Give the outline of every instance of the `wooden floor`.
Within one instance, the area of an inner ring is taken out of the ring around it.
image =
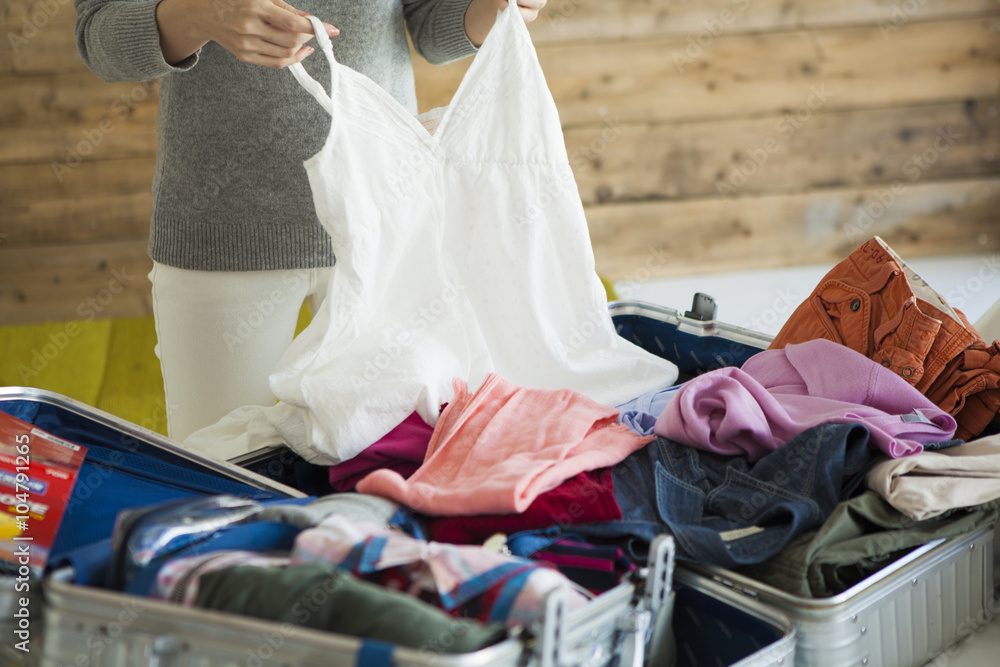
[[[599,274],[618,280],[837,261],[876,232],[905,256],[992,254],[1000,249],[1000,7],[996,0],[610,0],[552,0],[530,30],[564,126],[567,149],[587,211]],[[67,0],[0,0],[0,123],[0,323],[27,323],[78,318],[138,316],[149,314],[147,239],[155,140],[157,82],[106,84],[87,71],[75,51],[72,4]],[[418,95],[422,109],[447,104],[470,60],[442,67],[417,62]]]

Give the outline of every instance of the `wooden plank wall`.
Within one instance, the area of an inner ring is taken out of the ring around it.
[[[844,0],[552,0],[530,30],[564,126],[567,150],[588,215],[599,272],[612,278],[690,273],[837,261],[867,237],[879,233],[904,257],[965,253],[989,255],[1000,249],[1000,7],[996,0]],[[0,0],[0,271],[0,323],[148,314],[149,310],[148,259],[145,255],[155,137],[156,83],[105,84],[87,71],[76,52],[72,28],[75,17],[70,0]],[[438,68],[417,61],[418,94],[422,110],[447,104],[468,65],[469,60]]]

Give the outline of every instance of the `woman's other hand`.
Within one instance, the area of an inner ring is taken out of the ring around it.
[[[517,5],[520,13],[527,24],[533,21],[537,18],[540,11],[546,4],[546,0],[518,0]],[[508,4],[505,2],[501,4]]]
[[[508,0],[472,0],[465,14],[465,23],[466,33],[470,41],[477,47],[481,46],[496,19],[496,12],[508,7]],[[546,5],[546,0],[517,0],[517,7],[526,23],[533,21],[537,18],[539,11]]]

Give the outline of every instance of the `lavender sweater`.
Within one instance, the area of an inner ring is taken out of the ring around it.
[[[817,339],[755,354],[740,368],[727,367],[711,371],[684,383],[655,422],[654,433],[683,444],[729,456],[744,455],[753,463],[809,428],[824,423],[861,423],[870,430],[869,446],[895,458],[920,452],[923,445],[951,440],[955,432],[957,422],[897,374],[848,347],[825,339]]]
[[[105,81],[145,81],[162,77],[157,121],[158,145],[154,177],[149,255],[157,262],[186,269],[233,271],[272,270],[329,266],[335,261],[329,238],[317,220],[303,161],[318,152],[329,130],[329,116],[287,71],[246,64],[212,41],[177,66],[167,65],[162,56],[155,17],[156,0],[75,0],[77,46],[86,65]],[[338,61],[372,78],[408,109],[416,113],[413,73],[406,37],[407,27],[418,52],[434,64],[444,63],[475,53],[464,31],[464,14],[470,0],[291,0],[292,5],[338,27],[342,33],[332,39]],[[318,50],[302,63],[312,76],[329,90],[329,66]]]

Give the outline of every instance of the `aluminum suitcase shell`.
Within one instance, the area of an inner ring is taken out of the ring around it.
[[[71,583],[72,573],[62,569],[41,582],[44,609],[43,642],[32,644],[32,654],[10,656],[13,664],[56,666],[73,665],[132,667],[139,665],[303,665],[356,665],[363,643],[361,639],[208,610],[185,608],[159,601]],[[469,665],[607,665],[618,655],[628,664],[642,665],[648,622],[668,595],[673,565],[673,539],[665,537],[653,545],[651,565],[636,582],[624,582],[570,613],[562,595],[550,595],[539,627],[474,653],[453,656],[397,647],[393,664],[462,666]],[[112,429],[140,445],[157,448],[189,460],[227,477],[296,498],[304,494],[230,463],[207,460],[163,436],[53,392],[28,388],[0,387],[0,401],[29,401],[60,409]],[[0,587],[0,610],[12,604],[6,587]],[[38,583],[34,582],[31,595],[37,596]],[[38,635],[37,625],[33,630],[33,641]]]
[[[919,547],[836,597],[812,599],[792,595],[729,569],[678,562],[677,581],[701,578],[704,590],[727,600],[739,593],[785,614],[796,627],[796,665],[800,667],[905,667],[923,665],[992,618],[994,586],[994,529],[990,529],[946,540],[938,540]],[[752,348],[765,349],[772,337],[716,321],[698,321],[680,315],[676,310],[634,301],[610,303],[613,318],[648,319],[662,325],[656,331],[657,340],[632,340],[650,351],[691,366],[690,353],[679,355],[671,338],[671,326],[680,338],[723,339],[731,342],[730,355],[706,354],[693,361],[706,370],[728,365]]]
[[[719,595],[741,594],[782,612],[796,627],[798,639],[796,664],[805,667],[849,667],[859,666],[900,667],[924,665],[960,639],[992,619],[994,548],[994,529],[990,528],[945,540],[936,540],[918,548],[840,594],[826,598],[807,598],[791,594],[727,569],[685,563],[679,567],[678,579],[701,578],[705,588]]]
[[[733,590],[720,589],[713,586],[711,581],[679,568],[675,572],[673,580],[677,587],[689,589],[695,593],[712,599],[727,606],[730,612],[735,612],[745,619],[761,624],[765,624],[777,634],[780,638],[735,662],[730,662],[730,667],[792,667],[797,653],[797,630],[787,617],[778,610],[771,608]],[[692,663],[713,665],[724,664],[710,655],[703,654],[696,655]],[[719,637],[726,637],[732,640],[732,628],[706,628],[707,633],[715,633],[717,642]],[[684,606],[675,609],[675,614],[685,614]]]
[[[57,571],[43,583],[46,610],[44,642],[40,666],[86,665],[93,667],[133,667],[144,665],[163,667],[236,665],[318,667],[350,667],[364,663],[362,639],[209,610],[186,608],[156,600],[65,583],[65,574]],[[586,606],[569,612],[563,595],[549,595],[541,624],[519,637],[512,636],[493,646],[469,654],[440,654],[425,650],[397,647],[392,654],[392,665],[471,667],[482,665],[506,667],[536,665],[543,667],[612,664],[617,654],[625,665],[642,665],[646,627],[668,592],[673,558],[672,538],[663,538],[652,546],[659,556],[638,589],[633,583],[622,583],[589,602]]]

